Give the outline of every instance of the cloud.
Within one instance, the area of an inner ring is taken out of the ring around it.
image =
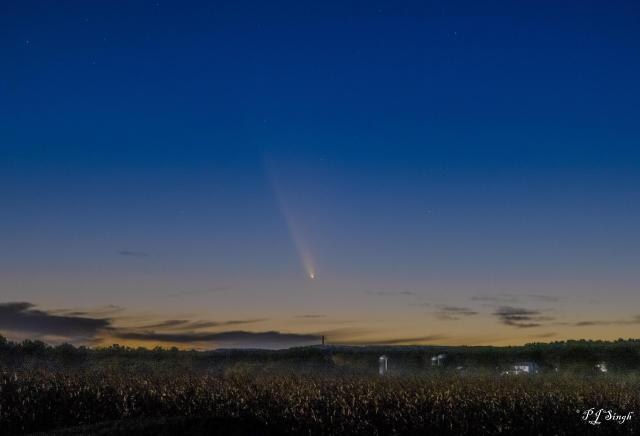
[[[118,254],[122,256],[139,257],[149,257],[150,255],[149,253],[140,251],[122,250],[118,250],[117,253]]]
[[[633,317],[634,318],[623,320],[590,320],[582,321],[571,324],[571,325],[579,327],[590,326],[594,326],[617,325],[627,325],[640,324],[640,314]]]
[[[463,317],[473,316],[479,313],[471,309],[465,307],[451,306],[440,306],[438,312],[437,310],[436,315],[439,319],[448,320],[457,320]]]
[[[81,310],[65,309],[61,309],[51,310],[47,312],[50,314],[72,316],[76,317],[79,316],[83,316],[93,318],[103,318],[116,313],[124,311],[123,307],[111,304],[109,305],[98,307],[91,309]]]
[[[472,302],[473,301],[488,302],[505,303],[509,302],[513,303],[518,301],[518,297],[514,295],[508,294],[496,294],[494,295],[480,295],[471,297]]]
[[[606,325],[608,325],[612,323],[610,322],[595,320],[591,320],[593,321],[582,321],[571,324],[574,326],[580,327],[587,326]]]
[[[70,338],[91,338],[103,331],[111,328],[111,321],[108,319],[69,315],[62,315],[35,309],[33,304],[26,302],[12,302],[8,303],[0,303],[0,329],[15,332],[22,332],[39,335],[60,336]]]
[[[174,319],[162,321],[156,323],[150,324],[145,325],[137,327],[138,328],[146,329],[161,328],[161,329],[168,328],[168,329],[175,328],[180,328],[186,325],[191,329],[191,322],[186,320]]]
[[[518,295],[506,293],[499,293],[501,294],[483,295],[479,295],[471,297],[471,301],[477,301],[491,303],[499,303],[503,304],[510,303],[516,303],[522,300],[527,300],[537,302],[557,302],[563,299],[563,297],[553,295],[533,294]]]
[[[493,313],[503,324],[519,328],[531,328],[541,326],[542,322],[554,320],[552,318],[547,316],[543,316],[539,310],[534,310],[509,306],[501,306]]]
[[[388,339],[384,339],[375,341],[375,344],[387,345],[404,344],[411,344],[429,342],[445,339],[445,336],[439,335],[427,335],[429,336],[414,337],[394,338]]]
[[[293,318],[296,318],[311,319],[326,318],[327,316],[328,315],[320,314],[305,314],[303,315],[298,315]]]
[[[55,341],[62,339],[70,342],[99,345],[122,339],[153,342],[157,343],[194,344],[220,347],[267,348],[287,348],[293,346],[319,344],[321,334],[330,334],[334,339],[355,333],[344,329],[330,331],[323,333],[288,333],[276,331],[264,331],[254,332],[241,330],[219,331],[211,331],[211,329],[263,322],[264,318],[236,319],[224,321],[193,320],[178,318],[150,321],[145,324],[124,326],[115,324],[116,319],[94,316],[124,310],[118,306],[106,306],[93,310],[62,309],[50,311],[36,309],[31,302],[0,303],[0,332],[9,332],[11,337],[45,337]],[[128,323],[135,322],[137,317],[128,317]],[[120,322],[126,318],[118,318]]]
[[[220,321],[194,321],[183,319],[168,319],[135,327],[125,327],[114,325],[114,319],[90,316],[94,314],[112,313],[123,309],[117,306],[109,306],[93,311],[65,310],[47,311],[35,309],[33,303],[23,302],[12,302],[8,303],[0,303],[0,331],[13,333],[15,337],[38,337],[61,338],[70,342],[99,344],[114,339],[126,339],[155,340],[159,342],[169,342],[186,343],[202,341],[214,341],[229,343],[236,341],[239,345],[256,346],[265,345],[272,348],[282,345],[298,345],[305,341],[315,343],[317,335],[282,334],[277,332],[254,333],[237,331],[227,332],[215,332],[201,331],[209,328],[230,326],[261,322],[266,320],[261,318]]]
[[[382,345],[419,344],[441,340],[446,338],[446,336],[433,334],[435,335],[431,335],[416,337],[385,338],[375,339],[370,339],[350,340],[337,342],[342,345]]]
[[[206,328],[254,323],[265,321],[266,319],[231,320],[222,322],[210,321],[194,321],[179,319],[171,319],[169,320],[162,321],[152,324],[145,325],[134,327],[138,329],[165,329],[169,331],[182,330],[196,330]]]
[[[255,323],[267,321],[267,319],[265,318],[254,318],[256,319],[237,320],[233,320],[225,321],[218,324],[222,326],[236,325],[252,323]]]
[[[545,302],[556,302],[560,301],[564,298],[562,297],[550,295],[532,294],[528,294],[525,296],[534,301]]]
[[[227,347],[270,348],[284,348],[294,346],[316,344],[320,341],[320,336],[315,334],[284,333],[276,331],[255,332],[243,331],[236,331],[212,332],[196,332],[192,331],[175,333],[148,331],[117,331],[113,336],[121,339],[145,341],[190,344],[209,342]]]

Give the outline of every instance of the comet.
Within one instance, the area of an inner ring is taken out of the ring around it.
[[[267,164],[267,171],[270,180],[282,214],[290,234],[301,264],[309,280],[315,280],[317,276],[316,271],[315,262],[302,231],[297,221],[296,221],[286,200],[282,190],[270,171]]]

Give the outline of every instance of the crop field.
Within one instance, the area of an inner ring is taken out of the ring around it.
[[[190,373],[162,374],[143,374],[108,371],[38,371],[28,373],[5,371],[0,373],[0,428],[2,434],[12,435],[45,432],[61,435],[82,434],[334,434],[391,435],[398,434],[467,435],[497,434],[547,435],[634,434],[640,430],[637,413],[640,409],[640,380],[633,376],[583,378],[552,375],[523,377],[469,376],[390,377],[299,375],[206,375]],[[612,410],[620,414],[634,412],[633,418],[622,423],[600,419],[601,424],[590,424],[582,419],[582,413],[590,408]]]

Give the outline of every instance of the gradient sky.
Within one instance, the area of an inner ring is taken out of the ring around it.
[[[16,1],[0,2],[0,333],[14,339],[31,338],[89,344],[175,345],[202,348],[237,346],[276,347],[312,343],[323,333],[331,343],[508,344],[576,338],[637,337],[640,320],[640,2],[590,2],[406,2],[400,1],[324,2]]]

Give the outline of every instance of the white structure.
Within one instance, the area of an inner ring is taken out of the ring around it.
[[[379,357],[379,374],[380,376],[384,376],[388,371],[388,357],[385,355],[383,355]]]
[[[597,364],[596,363],[595,367],[599,372],[603,373],[607,373],[608,371],[607,365],[606,362],[601,362]]]
[[[434,366],[443,366],[446,359],[446,355],[444,354],[440,354],[436,356],[433,356],[431,359],[431,365]]]
[[[517,375],[522,374],[533,374],[538,373],[539,367],[535,362],[523,362],[514,365],[512,370],[507,373]]]

